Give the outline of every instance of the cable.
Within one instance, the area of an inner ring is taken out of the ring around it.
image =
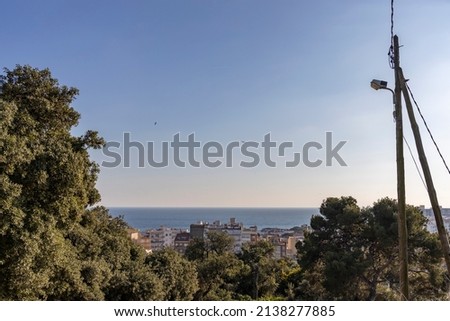
[[[409,144],[405,137],[403,135],[403,138],[406,144],[410,154],[412,158],[415,165],[417,171],[419,175],[426,190],[428,191],[428,189],[421,172],[419,168],[415,158],[413,154]]]
[[[391,40],[394,36],[394,0],[391,0]]]
[[[450,170],[433,136],[424,117],[418,104],[415,99],[413,94],[410,88],[406,82],[406,86],[411,97],[418,111],[431,138],[442,161],[449,174],[450,174]]]
[[[391,39],[391,44],[389,48],[388,54],[389,60],[389,64],[391,69],[395,69],[395,61],[394,56],[395,58],[394,51],[394,0],[391,0],[391,19],[390,23],[391,23],[390,27]]]

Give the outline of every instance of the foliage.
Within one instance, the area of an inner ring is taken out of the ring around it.
[[[208,232],[206,238],[194,238],[190,243],[186,249],[185,256],[190,260],[201,260],[206,258],[212,254],[219,254],[227,253],[232,251],[234,246],[234,240],[231,236],[224,232],[212,230]]]
[[[44,300],[157,299],[162,297],[161,283],[150,269],[144,265],[145,253],[131,242],[125,231],[125,224],[117,219],[112,219],[104,208],[87,209],[101,200],[95,186],[99,167],[89,159],[88,148],[101,148],[104,142],[93,130],[80,137],[72,136],[70,130],[77,125],[80,116],[70,105],[78,92],[76,88],[60,86],[48,69],[40,70],[27,66],[18,66],[13,70],[5,69],[5,75],[0,76],[1,89],[0,102],[0,300]]]
[[[174,300],[178,301],[183,300],[192,300],[194,295],[198,289],[198,279],[195,264],[189,261],[174,250],[169,248],[165,248],[154,253],[147,257],[146,262],[147,264],[156,274],[162,282],[165,290],[165,295],[163,300]]]
[[[234,253],[228,252],[222,253],[212,253],[203,260],[199,261],[196,261],[199,281],[199,289],[193,298],[196,300],[230,300],[239,299],[239,295],[237,295],[236,290],[237,285],[236,280],[242,269],[242,264],[236,257]]]
[[[84,279],[90,284],[98,286],[103,294],[103,298],[95,299],[118,300],[147,300],[162,299],[165,294],[162,282],[150,267],[145,264],[146,254],[143,248],[133,243],[126,232],[127,225],[119,218],[111,218],[105,208],[97,207],[86,211],[77,229],[72,230],[67,236],[74,246],[79,254],[79,259],[88,266],[82,270]],[[106,275],[103,279],[98,279],[98,275]]]
[[[306,235],[305,241],[297,244],[302,278],[299,285],[297,295],[305,299],[314,300],[363,300],[390,299],[398,297],[398,237],[396,213],[397,207],[396,201],[386,198],[379,200],[371,207],[360,210],[355,199],[351,197],[340,198],[328,198],[322,203],[319,216],[314,216],[311,220],[312,232]],[[406,209],[407,215],[411,293],[412,299],[442,299],[445,295],[444,275],[441,267],[442,257],[437,236],[426,230],[426,220],[418,208],[408,205]]]
[[[232,251],[234,247],[234,239],[225,232],[213,231],[209,231],[204,239],[193,239],[188,246],[185,254],[187,258],[195,263],[197,267],[198,275],[199,288],[194,297],[197,300],[231,300],[237,298],[236,289],[236,278],[240,273],[243,266]]]
[[[274,246],[269,241],[261,240],[254,243],[249,243],[243,244],[241,251],[238,255],[238,258],[244,263],[245,267],[240,277],[240,293],[251,296],[253,299],[257,299],[267,296],[272,296],[275,292],[278,285],[275,272],[277,266],[276,261],[272,258],[274,251]]]

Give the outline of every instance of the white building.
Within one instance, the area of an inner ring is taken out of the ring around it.
[[[174,243],[176,235],[181,232],[183,232],[179,229],[172,228],[168,227],[162,226],[160,228],[156,229],[151,229],[147,231],[148,234],[151,241],[152,250],[159,250],[165,247],[174,247]]]
[[[421,205],[420,208],[422,212],[427,218],[428,219],[427,228],[430,232],[437,232],[437,228],[433,210],[434,209],[430,208],[426,209],[424,205]],[[442,216],[446,230],[449,231],[450,229],[450,208],[444,208],[440,207]]]

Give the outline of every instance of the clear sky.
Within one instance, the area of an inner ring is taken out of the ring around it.
[[[389,68],[387,54],[390,41],[390,1],[221,0],[55,1],[1,1],[1,65],[11,69],[18,63],[41,68],[48,67],[60,83],[80,88],[80,95],[73,105],[83,116],[73,134],[80,135],[87,129],[98,130],[107,141],[122,142],[123,132],[129,132],[132,140],[143,142],[152,141],[159,147],[162,141],[170,141],[177,132],[184,141],[191,132],[202,142],[261,141],[268,132],[276,142],[293,141],[295,151],[301,152],[305,142],[316,141],[325,145],[325,132],[333,132],[333,142],[347,141],[339,153],[348,165],[310,168],[302,164],[294,168],[286,168],[280,158],[274,168],[261,164],[257,168],[224,167],[177,168],[172,164],[166,168],[138,167],[136,158],[132,158],[131,167],[102,168],[98,183],[104,206],[317,206],[328,196],[352,195],[364,206],[384,196],[396,197],[395,128],[392,117],[392,97],[388,91],[373,91],[369,85],[371,78],[385,79],[393,86],[393,71]],[[410,85],[445,156],[450,160],[450,2],[442,0],[416,1],[396,0],[395,30],[401,41],[401,63]],[[422,133],[441,205],[450,206],[450,178],[423,129]],[[429,205],[427,195],[405,146],[407,203]],[[110,159],[97,150],[91,155],[98,163]],[[412,146],[414,142],[409,125],[405,122],[405,135]],[[324,156],[323,150],[310,155],[312,159]]]

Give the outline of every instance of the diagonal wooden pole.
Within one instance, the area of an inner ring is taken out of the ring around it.
[[[434,214],[435,219],[446,265],[448,274],[450,277],[450,247],[448,238],[441,212],[441,209],[439,205],[437,195],[424,149],[420,133],[419,127],[416,121],[411,101],[402,69],[400,67],[399,72],[401,87],[405,101],[406,107],[414,136],[419,157],[427,187],[427,189]]]

